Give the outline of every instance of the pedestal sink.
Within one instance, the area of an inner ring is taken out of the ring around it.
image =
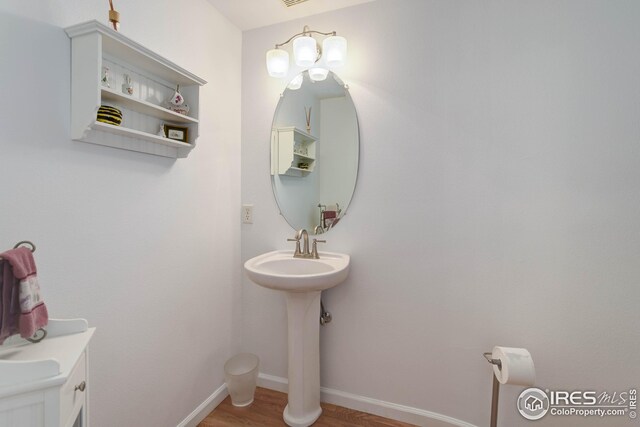
[[[342,254],[326,252],[319,252],[320,259],[294,258],[293,251],[273,251],[248,260],[244,265],[248,277],[257,284],[264,287],[285,292],[288,318],[288,404],[283,413],[284,422],[293,427],[305,427],[315,423],[322,411],[320,404],[319,333],[320,299],[321,291],[336,286],[345,280],[349,272],[350,256]]]

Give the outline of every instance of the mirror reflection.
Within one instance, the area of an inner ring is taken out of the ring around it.
[[[322,234],[337,226],[346,213],[355,189],[359,158],[359,134],[356,110],[348,90],[336,74],[330,71],[324,80],[315,81],[310,78],[309,73],[305,71],[292,80],[282,95],[273,119],[271,143],[271,170],[273,191],[281,213],[295,230],[306,228],[310,234]]]

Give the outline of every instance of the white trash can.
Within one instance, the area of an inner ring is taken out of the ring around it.
[[[248,353],[242,353],[234,356],[227,361],[224,366],[225,378],[233,406],[240,407],[248,406],[253,402],[259,368],[259,359],[256,355]]]

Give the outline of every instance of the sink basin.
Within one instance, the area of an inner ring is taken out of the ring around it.
[[[244,266],[248,276],[252,281],[261,286],[276,290],[296,292],[321,291],[335,286],[345,280],[349,271],[350,259],[349,255],[327,252],[319,252],[320,259],[293,258],[293,251],[283,251],[270,252],[253,258],[247,261]]]

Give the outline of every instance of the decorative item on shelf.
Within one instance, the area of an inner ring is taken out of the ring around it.
[[[302,162],[298,163],[298,168],[301,169],[308,170],[309,168],[309,163],[305,162]]]
[[[98,110],[97,117],[97,121],[117,126],[121,126],[123,116],[121,110],[112,106],[102,105]]]
[[[165,130],[165,127],[163,123],[160,127],[159,131],[158,131],[157,135],[162,137],[165,138],[167,137]]]
[[[118,32],[120,25],[119,19],[120,21],[120,14],[114,9],[113,2],[112,0],[109,0],[110,9],[109,12],[109,21],[112,25],[114,30]]]
[[[103,66],[102,68],[101,85],[105,87],[110,88],[110,71],[109,67]]]
[[[172,125],[165,124],[163,127],[166,138],[167,138],[183,142],[188,143],[188,127],[184,127]]]
[[[183,115],[187,115],[190,109],[188,105],[184,103],[184,98],[179,90],[179,85],[177,85],[176,89],[173,95],[167,103],[167,108],[175,112]]]
[[[123,77],[122,91],[124,94],[133,95],[133,91],[134,91],[131,78],[128,74],[124,74]]]
[[[296,154],[306,156],[308,155],[308,147],[305,145],[303,145],[298,142],[294,146],[294,150],[293,148],[294,154]]]
[[[311,117],[311,111],[312,107],[309,107],[307,111],[307,107],[305,105],[305,109],[306,127],[307,133],[311,134],[311,129],[310,125]]]

